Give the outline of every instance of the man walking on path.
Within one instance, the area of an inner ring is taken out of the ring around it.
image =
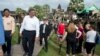
[[[39,20],[35,15],[35,10],[33,9],[29,9],[29,15],[25,16],[22,23],[20,31],[20,35],[22,36],[22,42],[23,48],[25,52],[23,56],[28,56],[26,55],[31,56],[32,56],[34,48],[35,40],[36,39],[39,37]]]
[[[50,26],[48,24],[48,19],[44,19],[43,24],[40,25],[40,45],[44,44],[42,42],[44,41],[42,41],[44,37],[45,44],[46,52],[48,51],[48,37],[50,33]]]
[[[5,35],[5,39],[7,43],[8,44],[4,44],[3,46],[3,50],[5,54],[7,50],[7,56],[11,56],[11,45],[12,35],[14,34],[15,30],[15,21],[13,17],[11,16],[10,15],[10,10],[8,9],[4,9],[3,13],[4,13],[3,19],[4,29],[5,33],[4,31]]]

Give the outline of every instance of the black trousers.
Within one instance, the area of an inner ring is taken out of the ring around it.
[[[22,34],[23,35],[22,40],[23,50],[24,48],[25,53],[28,53],[28,56],[32,56],[34,48],[35,41],[36,31],[30,31],[24,30]]]
[[[43,38],[44,38],[46,51],[48,51],[48,40],[47,42],[48,36],[44,35],[46,34],[41,34],[40,39],[40,45],[44,44],[42,42]]]
[[[79,39],[77,49],[77,53],[82,53],[82,49],[83,39]]]
[[[2,47],[4,54],[7,50],[7,54],[10,54],[11,52],[11,42],[12,36],[11,35],[11,31],[5,31],[5,41],[8,43],[5,43]]]
[[[69,54],[70,54],[71,50],[72,51],[72,55],[76,54],[76,42],[67,41],[67,48],[66,53]]]
[[[93,48],[95,47],[95,43],[85,42],[85,45],[87,54],[90,54],[91,53]]]

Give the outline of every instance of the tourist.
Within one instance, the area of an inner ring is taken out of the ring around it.
[[[57,20],[54,20],[54,22],[53,26],[55,34],[57,34],[57,30],[58,24]]]
[[[48,24],[48,19],[44,18],[43,22],[44,23],[40,25],[40,45],[43,45],[43,40],[42,42],[43,38],[45,43],[45,48],[46,50],[44,51],[48,52],[48,38],[50,30],[50,28]]]
[[[76,52],[76,47],[77,39],[81,36],[81,32],[75,28],[75,24],[72,22],[70,22],[67,28],[62,40],[64,40],[66,38],[67,45],[66,54],[67,52],[66,56],[69,56],[70,55],[70,51],[72,51],[72,55],[75,56]],[[78,36],[75,34],[78,33]]]
[[[63,35],[65,31],[65,24],[61,21],[59,21],[57,31],[58,36],[63,36]]]
[[[22,42],[23,48],[25,52],[23,56],[27,56],[28,54],[28,56],[32,56],[34,48],[35,40],[36,39],[38,39],[39,35],[39,20],[35,15],[35,10],[33,9],[29,9],[29,15],[25,16],[22,23],[20,30],[20,34],[22,37]],[[27,45],[27,43],[28,43],[28,44]]]
[[[23,20],[23,19],[25,16],[25,14],[21,12],[20,11],[18,15],[16,15],[16,21],[17,19],[16,24],[18,28],[18,33],[20,30],[21,24]],[[18,43],[19,45],[21,41],[21,37],[19,33],[18,35]]]
[[[95,42],[96,36],[95,26],[91,25],[89,28],[91,29],[86,33],[86,39],[85,46],[87,54],[87,56],[92,56],[92,53],[91,55],[92,50],[95,46]]]
[[[62,45],[62,43],[60,43],[65,31],[65,24],[61,21],[59,21],[57,31],[57,37],[58,35],[57,40],[59,45],[60,50]],[[61,50],[60,51],[59,49],[59,54],[60,52]]]
[[[86,39],[86,33],[89,31],[90,25],[89,21],[86,21],[84,24],[84,31],[85,35],[84,33],[85,36],[84,36]],[[82,50],[86,51],[85,47],[85,43],[83,44],[84,46],[83,47],[84,49]],[[84,40],[86,41],[85,38]],[[86,53],[86,52],[85,51],[85,53]]]
[[[10,10],[8,9],[4,9],[3,13],[4,17],[3,15],[3,21],[5,34],[5,39],[7,43],[8,44],[4,44],[3,46],[3,50],[5,54],[7,50],[7,56],[11,56],[11,45],[12,35],[14,34],[15,30],[15,22],[14,18],[10,15]]]
[[[90,25],[89,21],[88,21],[84,23],[84,31],[86,34],[89,30]]]
[[[82,53],[82,46],[84,39],[84,30],[83,26],[81,22],[79,22],[78,25],[78,30],[82,33],[78,40],[79,44],[77,48],[77,53]]]

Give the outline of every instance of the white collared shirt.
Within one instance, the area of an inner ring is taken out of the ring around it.
[[[45,29],[46,25],[44,23],[43,28],[43,33],[45,33]]]
[[[39,19],[35,16],[31,18],[28,14],[27,16],[25,16],[23,21],[22,24],[21,29],[20,27],[20,32],[21,34],[24,29],[29,31],[36,30],[36,37],[39,37],[39,28],[40,24],[39,23]]]

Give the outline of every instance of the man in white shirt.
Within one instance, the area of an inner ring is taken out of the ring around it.
[[[23,48],[25,52],[23,56],[28,56],[26,55],[31,56],[32,56],[34,48],[35,38],[38,38],[39,36],[39,19],[35,16],[35,12],[34,9],[29,9],[29,15],[25,16],[24,21],[23,19],[22,25],[20,29],[20,34],[22,37],[22,42]],[[27,45],[27,43],[28,43],[28,44]]]

